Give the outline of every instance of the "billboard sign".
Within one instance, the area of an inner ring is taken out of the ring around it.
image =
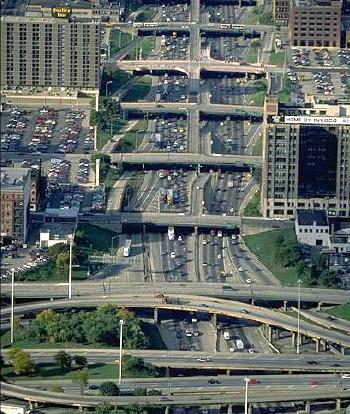
[[[53,17],[60,18],[67,18],[71,15],[72,11],[73,10],[69,7],[54,7],[51,9],[52,15]]]
[[[350,125],[350,117],[338,117],[316,116],[308,116],[302,115],[304,116],[273,116],[271,120],[275,123],[296,124],[321,125]]]

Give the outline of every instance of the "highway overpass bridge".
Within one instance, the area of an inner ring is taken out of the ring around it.
[[[91,308],[108,303],[123,307],[135,309],[154,309],[154,318],[157,323],[160,319],[160,310],[167,310],[185,312],[200,312],[213,315],[213,324],[216,328],[218,316],[222,315],[240,319],[250,320],[262,324],[265,328],[267,338],[271,342],[274,335],[281,331],[291,332],[292,344],[295,348],[298,328],[301,336],[312,339],[316,344],[316,352],[319,352],[321,345],[326,349],[328,344],[338,348],[343,354],[350,346],[350,336],[340,332],[332,330],[301,320],[298,327],[297,318],[268,309],[248,304],[203,296],[178,294],[174,296],[168,296],[165,302],[154,294],[144,293],[137,294],[134,289],[126,294],[119,294],[108,297],[104,296],[91,296],[84,298],[73,298],[69,300],[60,300],[19,305],[15,309],[15,315],[20,315],[26,312],[38,312],[46,308],[59,309],[64,309],[72,307],[79,308]],[[3,321],[11,316],[11,308],[1,309],[1,316]]]
[[[234,170],[237,168],[244,168],[248,172],[251,166],[257,167],[261,165],[262,160],[262,156],[211,154],[212,155],[192,153],[151,152],[149,153],[136,152],[134,153],[114,153],[110,154],[112,164],[118,164],[119,167],[126,169],[130,166],[133,169],[145,170],[171,167],[176,165],[178,168],[182,167],[204,171],[221,169],[222,170]]]
[[[257,288],[253,285],[246,284],[233,286],[219,283],[181,283],[175,282],[170,284],[162,283],[112,283],[110,285],[110,293],[113,294],[119,293],[142,292],[153,294],[157,292],[163,292],[168,295],[189,294],[196,292],[197,296],[202,296],[262,304],[268,304],[272,303],[277,307],[283,306],[285,308],[291,304],[297,304],[299,292],[297,287],[266,286],[260,285]],[[15,282],[15,297],[23,299],[34,298],[39,299],[62,298],[66,297],[68,293],[67,283],[33,282]],[[311,307],[324,305],[336,305],[349,303],[349,291],[339,289],[307,288],[303,287],[301,294],[301,303]],[[103,282],[87,281],[85,282],[74,282],[73,287],[73,291],[74,295],[82,297],[98,295],[104,295]],[[11,292],[11,285],[8,283],[2,283],[2,294],[9,296]],[[331,329],[333,326],[326,325]]]
[[[167,61],[161,60],[145,60],[114,60],[114,63],[119,69],[136,73],[158,71],[156,72],[165,71],[176,71],[184,73],[188,76],[199,71],[213,72],[218,73],[226,73],[249,74],[260,76],[265,76],[265,68],[259,64],[242,64],[235,62],[229,63],[209,59],[198,61],[200,62],[181,60],[171,60]],[[108,63],[112,63],[111,59]]]
[[[229,116],[238,117],[242,119],[248,119],[255,118],[261,120],[264,110],[263,106],[236,105],[236,104],[229,105],[221,104],[213,104],[175,103],[138,102],[121,102],[121,109],[125,111],[156,113],[167,113],[185,115],[190,111],[194,109],[199,110],[201,114],[224,117]],[[120,100],[117,96],[112,98],[116,100]]]

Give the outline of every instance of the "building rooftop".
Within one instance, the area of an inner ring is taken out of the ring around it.
[[[317,226],[328,226],[328,221],[327,216],[325,211],[319,210],[298,210],[297,213],[297,220],[299,225],[308,225],[312,226],[315,221]]]
[[[18,191],[23,189],[26,180],[29,175],[30,171],[28,168],[1,168],[1,191]]]

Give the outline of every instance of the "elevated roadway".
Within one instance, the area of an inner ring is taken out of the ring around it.
[[[179,294],[169,299],[168,303],[162,303],[162,299],[149,294],[134,294],[134,291],[127,294],[119,294],[108,297],[89,296],[84,299],[76,298],[69,300],[60,300],[19,305],[15,309],[15,314],[20,314],[24,312],[31,311],[36,312],[46,308],[59,309],[70,307],[82,308],[93,307],[107,303],[111,303],[120,306],[130,308],[142,308],[164,309],[176,311],[185,311],[192,312],[199,311],[208,313],[214,315],[224,315],[235,318],[250,320],[276,328],[296,333],[298,329],[296,318],[266,308],[250,305],[243,303],[207,297],[206,296],[186,295]],[[336,344],[344,348],[350,348],[350,336],[315,325],[301,319],[300,324],[300,334],[313,339],[316,341],[324,340],[332,344]],[[1,315],[2,319],[9,317],[11,312],[10,308],[1,309]]]
[[[254,106],[234,104],[230,105],[224,104],[213,104],[175,103],[161,103],[161,104],[153,102],[121,102],[121,108],[126,111],[130,110],[154,113],[174,113],[185,114],[189,111],[193,110],[197,110],[203,113],[210,115],[244,115],[254,114],[258,116],[263,114],[263,107],[259,106]]]
[[[135,165],[145,165],[149,164],[153,165],[158,164],[168,164],[175,165],[192,164],[197,167],[199,165],[214,167],[230,167],[238,165],[242,166],[257,165],[261,165],[262,160],[262,156],[242,155],[203,154],[193,153],[173,153],[169,152],[165,153],[151,153],[114,153],[110,155],[112,163],[127,163]]]
[[[256,301],[284,303],[283,301],[296,303],[298,300],[298,287],[265,286],[243,285],[236,285],[233,287],[227,284],[215,283],[179,283],[175,282],[170,284],[164,283],[124,283],[110,283],[111,294],[120,293],[130,294],[133,292],[143,292],[151,294],[162,292],[168,295],[189,294],[195,292],[199,296],[237,300],[250,301],[253,297]],[[68,288],[67,283],[33,282],[15,282],[15,297],[23,299],[30,298],[45,299],[66,297],[68,293]],[[302,288],[301,295],[301,303],[345,304],[349,302],[349,291],[336,289],[310,288]],[[100,295],[101,297],[106,294],[103,289],[103,282],[96,282],[86,281],[86,282],[73,282],[73,294],[80,297],[93,296]],[[10,283],[1,283],[2,295],[10,295],[11,287]]]
[[[189,393],[164,397],[156,396],[122,396],[114,397],[102,396],[74,395],[69,393],[65,393],[62,399],[62,393],[55,393],[47,391],[36,390],[28,387],[1,382],[2,395],[32,402],[49,403],[62,406],[93,407],[103,402],[106,402],[117,405],[127,405],[135,403],[144,406],[184,406],[220,404],[226,403],[230,404],[234,402],[237,404],[243,404],[245,398],[244,393],[244,388],[242,385],[240,390],[235,389],[230,392],[224,393],[219,393],[215,391],[211,394],[197,394]],[[335,399],[335,395],[338,399],[350,398],[350,389],[340,389],[332,384],[329,386],[322,386],[314,388],[302,386],[292,389],[280,390],[277,394],[269,392],[265,389],[250,387],[250,391],[249,402],[283,402],[300,400],[302,401]]]
[[[196,351],[175,351],[153,350],[123,350],[123,354],[142,358],[147,362],[159,367],[207,369],[238,371],[236,370],[255,371],[275,371],[290,372],[288,371],[315,373],[332,373],[334,378],[334,372],[350,372],[350,356],[317,355],[317,364],[310,364],[309,361],[313,361],[313,355],[279,354],[259,354],[219,352],[215,353]],[[86,357],[89,363],[113,363],[119,353],[119,348],[108,349],[78,348],[64,348],[66,352],[72,355],[82,355]],[[29,353],[34,361],[41,362],[52,362],[54,357],[62,348],[42,349],[31,349],[23,349]],[[2,350],[2,355],[6,357],[7,350]],[[198,359],[205,359],[205,362],[198,362]],[[282,381],[283,376],[279,375],[278,377]]]

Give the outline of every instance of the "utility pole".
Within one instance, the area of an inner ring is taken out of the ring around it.
[[[299,354],[300,352],[300,311],[301,293],[301,279],[298,279],[298,301],[298,306],[297,325],[297,348],[296,353]]]
[[[74,234],[70,234],[68,237],[70,241],[69,256],[69,284],[68,289],[69,287],[68,294],[68,299],[71,299],[72,297],[72,248],[73,244]]]
[[[122,375],[122,355],[123,337],[123,327],[124,321],[122,318],[119,322],[120,328],[120,336],[119,355],[119,386],[121,385]]]
[[[245,414],[248,414],[248,385],[250,381],[250,378],[246,377],[244,378],[245,384]]]
[[[10,341],[12,345],[14,341],[14,280],[15,270],[16,269],[12,268],[11,285],[11,324]]]

